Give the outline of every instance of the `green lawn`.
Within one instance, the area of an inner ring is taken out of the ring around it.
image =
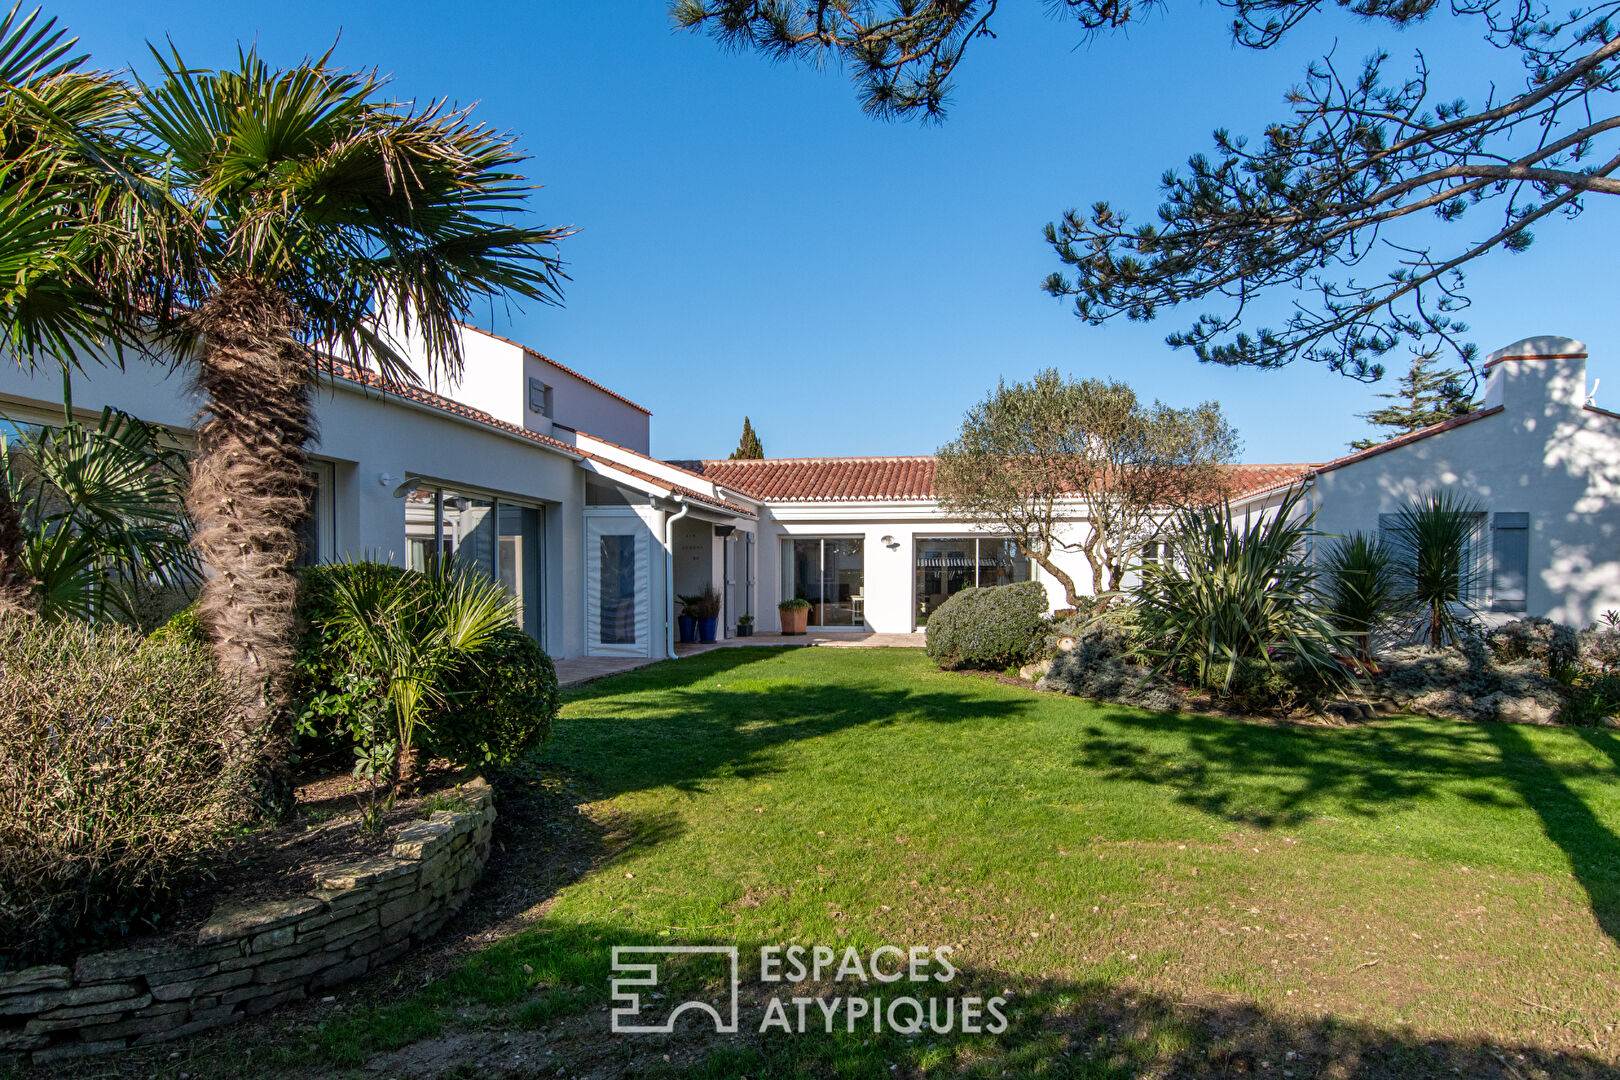
[[[538,928],[496,945],[412,1000],[320,1028],[291,1057],[357,1065],[365,1056],[474,1027],[550,1033],[566,1069],[592,1064],[610,1075],[1277,1075],[1601,1075],[1616,1061],[1620,999],[1620,741],[1615,734],[1400,718],[1347,727],[1284,726],[1144,712],[1042,694],[987,678],[934,671],[920,650],[727,649],[590,684],[573,692],[535,770],[577,784],[601,861],[556,895]],[[1012,990],[1013,1027],[1002,1036],[780,1035],[664,1039],[605,1035],[609,947],[637,943],[718,943],[754,946],[794,942],[837,946],[953,945],[960,987]],[[568,1058],[570,1029],[591,1057]]]

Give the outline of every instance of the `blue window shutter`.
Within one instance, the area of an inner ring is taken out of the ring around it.
[[[1500,612],[1523,612],[1527,610],[1527,590],[1529,570],[1529,514],[1520,512],[1497,512],[1493,516],[1492,559],[1491,579],[1492,587],[1492,610]]]

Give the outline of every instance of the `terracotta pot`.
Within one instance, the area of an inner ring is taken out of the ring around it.
[[[795,609],[779,608],[783,635],[798,635],[807,633],[809,608],[799,608]]]

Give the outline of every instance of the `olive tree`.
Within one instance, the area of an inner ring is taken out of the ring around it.
[[[1103,595],[1104,606],[1145,545],[1159,536],[1169,515],[1182,508],[1220,499],[1226,494],[1227,466],[1235,457],[1239,440],[1215,401],[1180,410],[1157,401],[1145,405],[1127,384],[1110,380],[1072,380],[1049,368],[1026,383],[1003,383],[966,414],[956,439],[939,450],[934,488],[946,509],[983,528],[1010,535],[1024,553],[1064,588],[1068,604],[1076,606],[1080,595],[1071,576],[1054,561],[1059,550],[1082,551],[1091,569],[1093,591]],[[1086,528],[1070,527],[1083,519]]]

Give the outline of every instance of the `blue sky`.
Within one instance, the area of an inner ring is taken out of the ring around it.
[[[1172,311],[1154,323],[1086,327],[1037,286],[1056,265],[1040,229],[1065,209],[1103,199],[1142,218],[1157,206],[1159,175],[1208,145],[1214,127],[1259,133],[1310,58],[1329,48],[1349,66],[1381,44],[1402,64],[1421,48],[1446,92],[1481,100],[1487,72],[1508,86],[1520,76],[1452,19],[1401,33],[1327,14],[1273,53],[1238,51],[1228,43],[1224,8],[1184,3],[1123,35],[1088,42],[1033,0],[1008,0],[994,41],[978,42],[960,74],[951,115],[942,127],[868,120],[841,73],[770,63],[670,29],[663,0],[435,5],[416,2],[70,2],[46,8],[69,24],[100,66],[151,69],[143,42],[171,36],[191,64],[225,63],[239,41],[256,41],[271,63],[290,63],[339,39],[337,62],[392,72],[399,97],[476,102],[479,119],[514,132],[532,160],[537,220],[580,228],[563,248],[572,280],[565,307],[489,312],[484,320],[652,409],[655,454],[670,457],[726,456],[748,413],[770,456],[928,453],[951,437],[963,411],[996,384],[1052,365],[1078,376],[1116,377],[1174,405],[1219,399],[1243,436],[1245,461],[1330,459],[1369,429],[1354,415],[1372,406],[1374,390],[1301,363],[1278,373],[1206,367],[1162,342],[1197,311]],[[1614,298],[1613,248],[1620,211],[1597,200],[1578,222],[1544,224],[1528,254],[1494,256],[1471,269],[1471,338],[1486,351],[1531,334],[1562,333],[1588,342],[1603,405],[1620,404],[1620,318]]]

